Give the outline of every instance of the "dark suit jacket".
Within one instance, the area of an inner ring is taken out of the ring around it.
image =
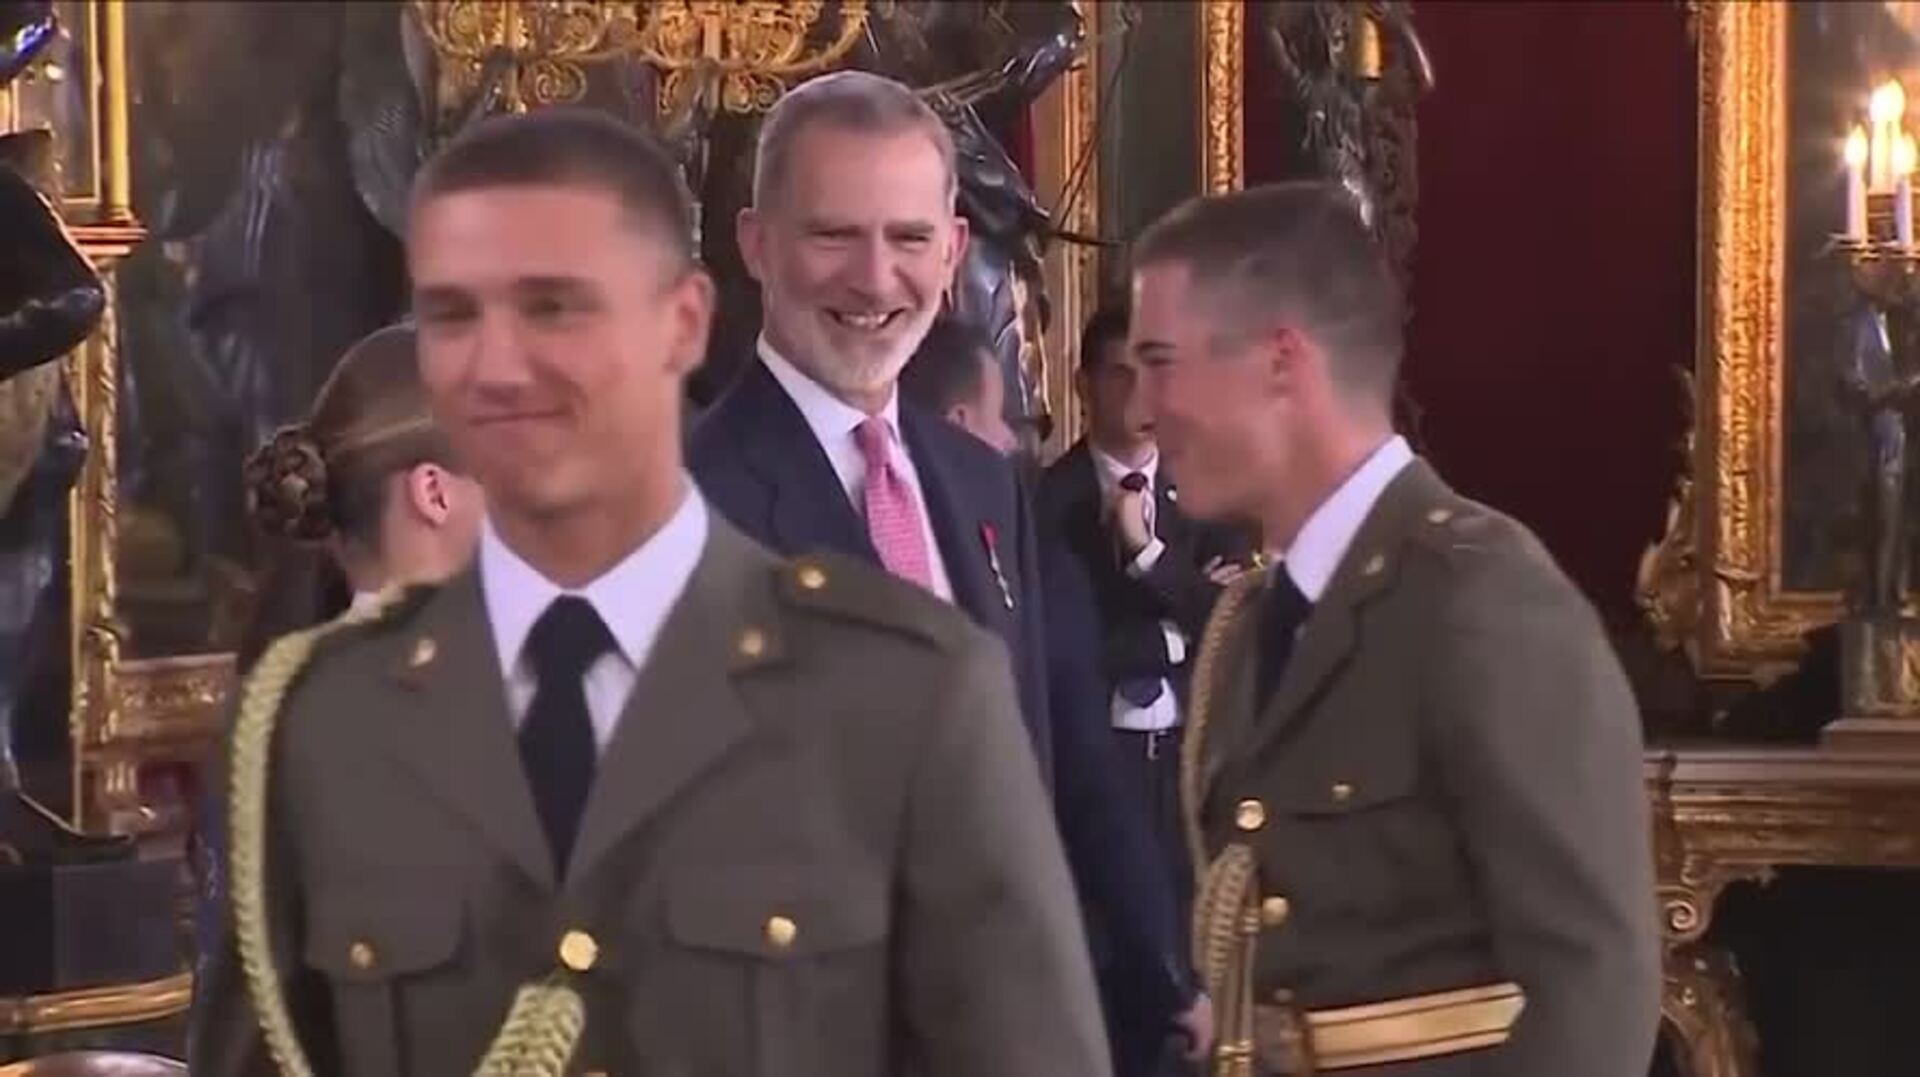
[[[1178,507],[1176,490],[1163,469],[1155,486],[1155,534],[1168,547],[1151,570],[1136,579],[1127,573],[1119,558],[1115,536],[1103,519],[1103,503],[1091,449],[1084,438],[1047,469],[1039,489],[1039,512],[1043,534],[1060,537],[1081,560],[1092,583],[1104,636],[1103,662],[1109,686],[1123,680],[1168,678],[1184,694],[1186,667],[1170,664],[1161,622],[1173,622],[1189,637],[1189,654],[1197,647],[1220,588],[1200,570],[1214,556],[1242,557],[1249,545],[1226,529],[1201,525],[1185,517]]]
[[[1032,516],[1009,463],[977,439],[901,401],[899,418],[903,439],[918,474],[931,524],[959,606],[978,624],[1003,638],[1009,650],[1024,716],[1045,775],[1052,775],[1042,603],[1038,582],[1036,532]],[[788,555],[826,549],[879,565],[862,517],[852,504],[802,414],[764,364],[756,359],[697,425],[688,441],[688,464],[707,501],[736,526],[769,548]]]
[[[1256,897],[1287,898],[1291,912],[1263,925],[1256,942],[1254,997],[1263,1001],[1286,989],[1307,1009],[1340,1007],[1510,980],[1524,988],[1526,1004],[1506,1046],[1381,1072],[1470,1077],[1615,1077],[1644,1073],[1653,1048],[1661,985],[1658,920],[1639,721],[1633,695],[1593,609],[1524,526],[1455,493],[1418,460],[1395,478],[1372,509],[1301,631],[1273,696],[1262,705],[1255,699],[1262,577],[1247,578],[1223,601],[1208,712],[1188,715],[1187,749],[1197,760],[1192,801],[1206,857],[1243,842],[1256,857]]]
[[[1107,689],[1099,652],[1099,628],[1090,584],[1082,567],[1062,542],[1042,538],[1039,548],[1045,595],[1050,707],[1055,763],[1054,806],[1063,841],[1088,917],[1096,964],[1120,1010],[1114,1018],[1145,1028],[1149,1035],[1169,1031],[1173,1018],[1187,1007],[1195,993],[1185,953],[1185,938],[1175,935],[1176,899],[1152,836],[1150,817],[1134,792],[1123,787],[1113,768]]]

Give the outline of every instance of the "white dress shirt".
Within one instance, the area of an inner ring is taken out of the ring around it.
[[[867,476],[866,461],[857,443],[854,431],[872,417],[840,400],[780,355],[762,336],[757,345],[760,358],[801,413],[828,460],[857,513],[864,517],[864,498]],[[946,601],[954,601],[953,589],[932,524],[931,514],[920,478],[900,431],[897,386],[878,417],[885,422],[892,435],[891,463],[918,503],[924,541],[928,550],[934,592]]]
[[[588,601],[605,624],[617,648],[596,660],[585,673],[585,694],[597,750],[605,753],[636,681],[653,648],[664,621],[685,590],[703,552],[708,534],[708,509],[689,478],[679,507],[665,525],[610,570],[577,591],[567,591],[550,581],[506,545],[488,520],[483,526],[478,557],[483,598],[507,692],[510,715],[517,730],[531,704],[537,684],[525,644],[536,621],[562,594],[576,594]]]
[[[377,603],[385,592],[378,591],[357,591],[353,594],[348,611],[352,613],[358,613],[369,609]]]
[[[1107,504],[1126,475],[1137,472],[1147,480],[1144,496],[1146,522],[1151,541],[1127,567],[1128,574],[1136,578],[1151,570],[1165,552],[1165,544],[1157,535],[1158,460],[1157,449],[1140,467],[1130,467],[1090,444],[1102,505]],[[1115,691],[1110,700],[1110,722],[1114,728],[1139,732],[1162,731],[1177,727],[1181,719],[1171,681],[1162,680],[1162,693],[1147,707],[1137,707]],[[1190,642],[1176,624],[1162,620],[1161,626],[1169,663],[1177,666],[1186,661]]]
[[[1377,448],[1309,517],[1283,555],[1283,567],[1308,601],[1318,603],[1360,529],[1387,487],[1415,457],[1404,438],[1396,435]]]

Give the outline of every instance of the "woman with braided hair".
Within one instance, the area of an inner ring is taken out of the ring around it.
[[[418,374],[414,329],[404,325],[380,329],[351,347],[322,386],[305,421],[278,431],[244,463],[249,519],[260,532],[287,545],[266,577],[261,600],[236,660],[243,675],[275,638],[322,623],[352,607],[364,607],[388,586],[441,581],[467,566],[477,543],[484,500],[480,487],[457,466],[452,450],[431,416]],[[200,954],[212,953],[224,894],[224,841],[218,810],[207,810],[194,847],[200,898]]]
[[[431,417],[418,375],[411,326],[381,328],[351,348],[319,391],[306,421],[279,430],[246,461],[244,479],[249,517],[259,532],[293,545],[271,572],[239,659],[243,672],[274,637],[320,622],[354,604],[364,604],[389,585],[443,580],[468,564],[477,540],[484,499],[478,486],[462,473],[444,436]]]

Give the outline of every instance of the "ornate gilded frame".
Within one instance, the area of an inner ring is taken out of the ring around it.
[[[1205,0],[1200,10],[1203,82],[1201,123],[1203,132],[1201,174],[1202,190],[1209,194],[1237,190],[1244,185],[1243,131],[1244,113],[1244,41],[1247,4],[1242,0]]]
[[[1784,434],[1787,5],[1711,0],[1693,6],[1699,64],[1699,338],[1693,386],[1694,422],[1688,445],[1690,463],[1669,518],[1668,532],[1641,565],[1640,598],[1657,631],[1668,643],[1685,646],[1702,676],[1730,678],[1763,678],[1793,661],[1806,632],[1839,616],[1837,594],[1785,590],[1782,581],[1782,453]]]
[[[68,191],[61,208],[73,238],[105,277],[110,301],[95,334],[65,360],[63,373],[90,447],[68,499],[71,691],[68,724],[72,749],[71,822],[94,831],[138,832],[162,825],[140,784],[142,766],[171,758],[190,762],[203,754],[215,735],[231,672],[231,658],[218,655],[127,661],[120,656],[123,630],[117,611],[118,469],[118,336],[114,282],[116,267],[145,236],[131,209],[130,112],[126,0],[101,0],[84,5],[84,20],[68,28],[84,39],[85,70],[66,72],[64,77],[89,79],[85,130],[59,133],[86,139],[93,181],[83,190]],[[9,99],[0,114],[0,127],[11,128],[23,120]]]
[[[1035,187],[1049,204],[1055,204],[1079,168],[1082,193],[1057,226],[1085,236],[1100,232],[1101,190],[1098,153],[1083,162],[1079,155],[1097,133],[1101,40],[1092,34],[1084,57],[1034,105],[1036,159]],[[1245,0],[1203,0],[1194,9],[1200,24],[1201,107],[1195,121],[1202,131],[1200,160],[1196,164],[1201,190],[1211,193],[1236,189],[1242,185],[1243,38],[1246,13]],[[1062,451],[1081,436],[1081,417],[1074,401],[1072,358],[1079,329],[1096,308],[1104,269],[1099,249],[1056,243],[1046,256],[1045,277],[1049,294],[1054,297],[1052,320],[1046,335],[1042,388],[1056,423],[1050,451]],[[1118,0],[1080,0],[1088,26],[1098,26],[1098,7]]]

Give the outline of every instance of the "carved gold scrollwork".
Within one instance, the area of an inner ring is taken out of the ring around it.
[[[1739,978],[1729,956],[1704,947],[1686,945],[1667,952],[1663,980],[1662,1019],[1678,1043],[1678,1063],[1686,1077],[1745,1077],[1754,1073],[1757,1039],[1742,1007]]]
[[[511,111],[579,101],[588,87],[584,65],[617,57],[631,47],[636,31],[639,3],[592,0],[415,0],[413,9],[420,28],[441,60],[440,95],[444,102],[464,102],[479,90],[487,62],[496,55],[510,56],[514,64],[506,71],[505,101]]]
[[[749,0],[727,4],[713,0],[654,0],[640,5],[644,21],[633,47],[639,56],[667,73],[659,100],[661,115],[674,114],[693,91],[701,68],[709,65],[720,78],[720,107],[735,114],[765,111],[794,83],[837,66],[861,38],[869,18],[867,0],[844,0],[838,6],[837,21],[828,40],[816,46],[809,40],[825,5],[819,0]]]

